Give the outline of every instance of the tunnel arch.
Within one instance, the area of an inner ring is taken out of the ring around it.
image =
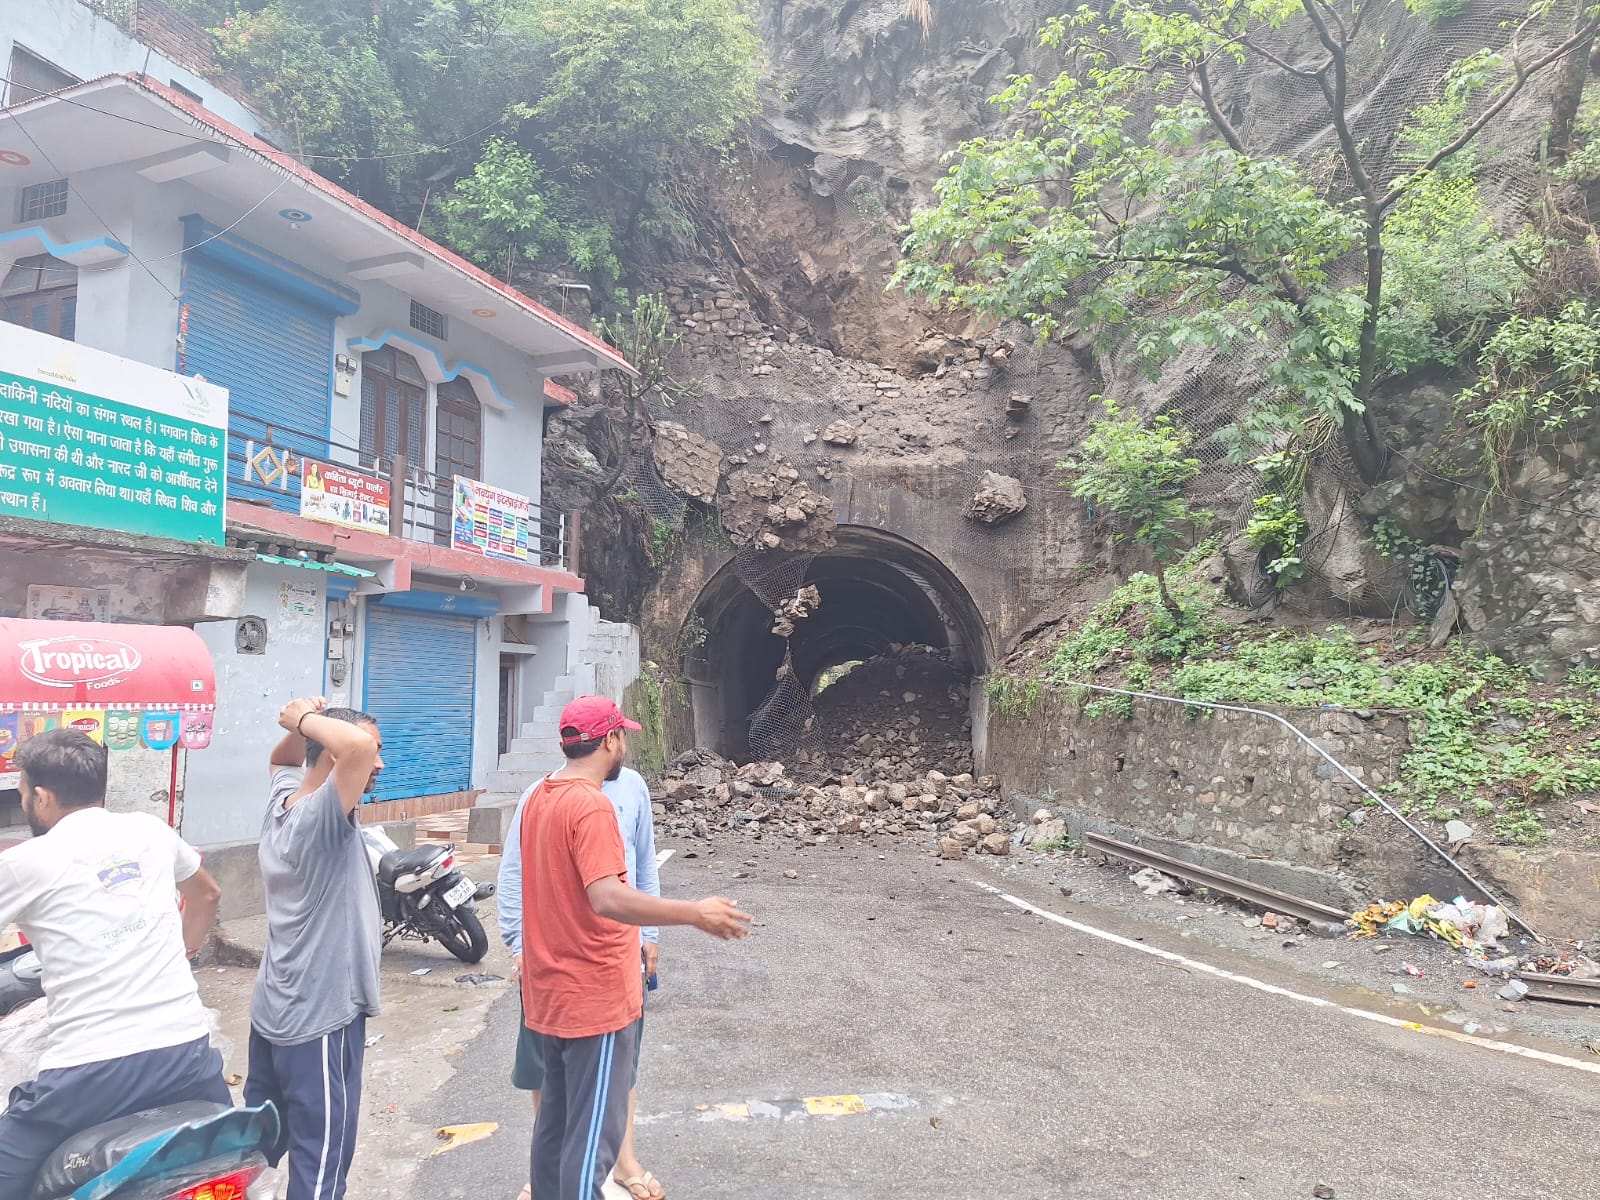
[[[882,529],[841,524],[833,547],[811,559],[801,583],[818,587],[823,603],[809,618],[799,621],[790,640],[797,689],[810,698],[818,675],[833,666],[882,654],[893,644],[923,643],[949,652],[951,663],[974,678],[987,672],[993,653],[990,631],[968,589],[942,560],[918,544]],[[705,584],[681,626],[687,678],[691,689],[696,743],[737,761],[751,758],[750,721],[771,694],[784,659],[785,640],[772,633],[773,612],[741,577],[737,560],[729,560]]]

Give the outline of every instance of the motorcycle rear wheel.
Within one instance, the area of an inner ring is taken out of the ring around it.
[[[434,918],[434,935],[454,957],[467,964],[476,964],[484,958],[488,949],[488,938],[480,919],[471,908],[443,911]]]

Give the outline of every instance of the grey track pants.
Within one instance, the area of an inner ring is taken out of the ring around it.
[[[541,1034],[545,1070],[540,1111],[534,1134],[531,1161],[532,1190],[537,1200],[601,1200],[603,1187],[616,1162],[625,1131],[638,1022],[618,1031],[594,1037],[567,1039]]]

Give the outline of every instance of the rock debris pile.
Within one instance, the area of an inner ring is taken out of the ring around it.
[[[816,698],[814,731],[791,765],[777,762],[734,764],[706,750],[693,750],[669,764],[656,794],[663,831],[676,835],[708,837],[715,831],[778,833],[808,842],[843,837],[918,837],[942,857],[954,859],[973,853],[1009,855],[1016,841],[1003,809],[997,779],[974,776],[967,706],[970,686],[941,651],[909,645],[855,667]]]
[[[713,832],[742,831],[758,835],[774,833],[813,843],[839,837],[928,837],[943,858],[960,858],[971,852],[1005,855],[1011,853],[1013,840],[1000,809],[999,785],[993,777],[947,776],[936,770],[891,779],[853,772],[823,784],[804,784],[790,777],[783,763],[764,762],[736,765],[706,750],[694,750],[672,761],[653,797],[661,806],[660,828],[671,835],[709,837]]]
[[[884,654],[861,663],[819,693],[814,700],[815,736],[806,740],[794,763],[801,774],[816,772],[903,781],[935,769],[951,776],[973,773],[969,678],[950,664],[948,652],[920,645],[894,645]]]

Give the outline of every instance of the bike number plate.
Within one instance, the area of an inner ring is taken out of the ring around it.
[[[444,894],[443,899],[449,907],[454,908],[469,900],[475,893],[477,884],[472,880],[464,876],[457,884]]]

